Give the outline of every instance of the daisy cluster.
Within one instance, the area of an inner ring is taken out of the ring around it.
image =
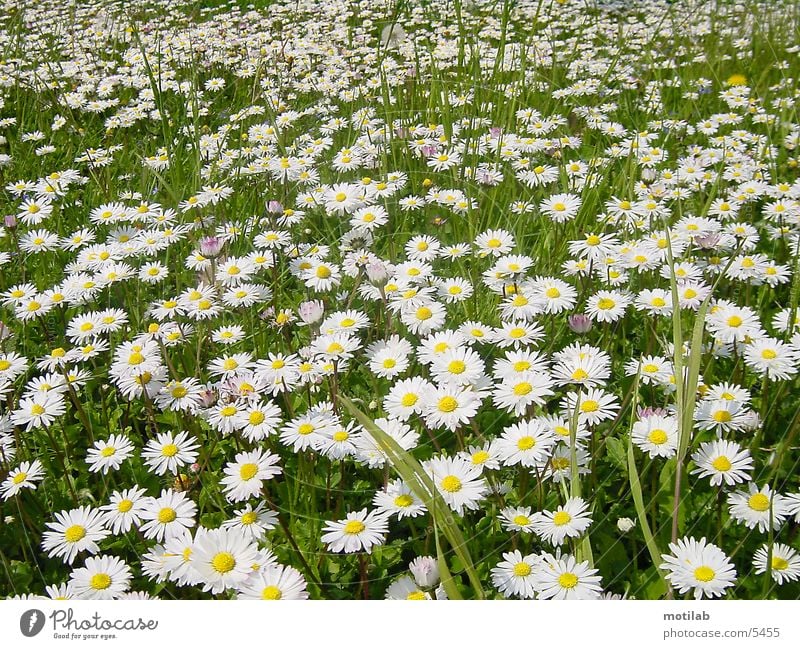
[[[565,599],[664,596],[668,590],[697,597],[792,594],[800,577],[796,378],[800,368],[800,198],[795,33],[778,25],[788,3],[605,2],[590,11],[581,2],[521,0],[503,22],[487,0],[464,3],[457,21],[440,1],[401,7],[398,21],[386,22],[391,2],[279,1],[258,9],[227,5],[194,11],[190,3],[148,2],[134,21],[123,3],[96,0],[79,6],[27,1],[4,4],[0,41],[9,53],[0,63],[0,398],[1,593],[6,596],[115,599],[149,597],[443,599],[456,587],[474,597]],[[438,551],[441,515],[462,529],[475,568]],[[758,49],[755,24],[776,24],[772,59]],[[413,483],[398,469],[397,454],[419,464]],[[450,560],[455,577],[440,580],[440,566]],[[720,53],[703,49],[713,34]]]

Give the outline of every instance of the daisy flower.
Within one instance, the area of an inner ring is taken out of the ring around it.
[[[158,475],[163,475],[167,473],[177,473],[181,467],[194,463],[198,456],[199,444],[185,430],[175,434],[171,432],[157,433],[156,438],[148,441],[141,454],[145,464],[149,469]]]
[[[592,522],[591,517],[587,514],[588,504],[580,498],[569,498],[563,506],[553,511],[546,510],[534,516],[534,530],[543,540],[555,545],[560,545],[567,538],[579,537],[589,526]]]
[[[431,459],[423,463],[423,467],[430,476],[446,504],[458,514],[462,514],[465,509],[473,510],[478,508],[478,502],[487,494],[487,488],[482,476],[481,469],[459,458],[440,457]]]
[[[506,531],[530,533],[534,531],[534,521],[531,514],[532,510],[530,507],[507,507],[501,510],[499,517],[502,526]]]
[[[275,511],[268,509],[266,502],[259,502],[255,508],[249,505],[234,512],[234,518],[223,522],[222,527],[236,530],[240,533],[246,535],[254,541],[261,540],[265,535],[267,531],[275,528],[278,521],[278,515]]]
[[[711,486],[719,486],[723,484],[730,486],[749,480],[754,465],[748,449],[741,447],[738,443],[724,440],[713,440],[715,441],[701,443],[700,448],[691,456],[696,467],[690,472],[701,477],[710,477]]]
[[[545,553],[541,558],[534,585],[539,594],[539,599],[573,600],[584,599],[598,599],[602,593],[601,578],[598,574],[598,570],[590,568],[588,561],[578,563],[572,555],[568,555],[557,558]]]
[[[523,556],[519,549],[511,552],[503,553],[503,560],[491,570],[492,585],[499,590],[504,597],[516,596],[522,599],[534,599],[537,577],[541,559],[538,555],[532,554]]]
[[[0,486],[0,495],[2,495],[3,500],[7,500],[16,495],[23,489],[28,489],[35,490],[38,482],[44,478],[45,470],[39,459],[32,462],[22,461],[19,466],[10,471]],[[2,457],[2,451],[0,451],[0,457]]]
[[[133,453],[134,447],[130,440],[124,435],[112,435],[108,440],[98,441],[88,450],[86,460],[90,471],[95,473],[100,472],[105,475],[111,470],[117,470],[125,459],[129,458]]]
[[[24,397],[19,400],[19,407],[11,413],[11,421],[18,426],[24,426],[26,431],[52,425],[55,420],[66,412],[65,398],[60,394],[53,392],[42,392],[30,397]]]
[[[204,590],[215,594],[220,593],[229,588],[237,588],[244,583],[253,572],[253,565],[258,559],[258,547],[251,539],[235,530],[222,528],[209,530],[202,534],[197,534],[192,552],[192,566],[197,573]]]
[[[109,535],[109,531],[104,527],[102,513],[87,506],[83,506],[69,511],[62,511],[55,514],[56,521],[47,523],[47,528],[42,537],[42,547],[47,553],[49,557],[60,557],[65,563],[72,564],[79,553],[85,551],[91,554],[96,554],[100,549],[98,543]]]
[[[756,551],[753,560],[756,575],[767,572],[767,563],[771,566],[771,578],[780,585],[800,579],[800,556],[796,550],[786,544],[776,543],[772,546],[771,558],[769,558],[769,546],[765,544]]]
[[[268,566],[256,574],[249,577],[238,589],[237,599],[248,600],[301,600],[308,599],[307,583],[301,572],[290,566]]]
[[[91,557],[86,560],[84,567],[73,570],[70,575],[68,586],[76,599],[105,600],[119,599],[129,588],[132,573],[125,562],[115,556],[104,556],[100,557]]]
[[[405,575],[393,582],[388,588],[385,595],[385,599],[390,600],[431,600],[431,595],[422,590],[418,584],[409,576]]]
[[[363,551],[370,554],[374,546],[383,544],[385,536],[388,532],[388,518],[384,512],[375,511],[368,513],[366,508],[356,512],[348,513],[345,519],[337,521],[326,521],[321,540],[331,552],[342,552],[351,553]]]
[[[425,506],[406,484],[400,478],[389,481],[385,489],[376,492],[373,501],[377,511],[389,515],[395,514],[400,520],[407,516],[413,518],[425,513],[427,510]]]
[[[746,491],[740,490],[728,495],[729,510],[732,518],[742,523],[749,529],[757,527],[760,532],[765,533],[769,528],[771,522],[773,529],[779,529],[789,513],[783,496],[777,493],[773,493],[768,484],[759,490],[757,484],[750,482]]]
[[[101,512],[103,512],[102,522],[116,535],[128,532],[134,526],[138,526],[141,520],[141,515],[144,509],[145,501],[144,495],[146,490],[137,486],[121,491],[113,491],[109,503],[100,507]]]
[[[532,404],[544,405],[547,397],[555,395],[552,389],[553,383],[547,374],[540,372],[524,372],[505,379],[495,388],[492,394],[494,404],[506,411],[522,416]]]
[[[678,424],[676,418],[654,415],[638,421],[633,425],[632,442],[652,458],[661,457],[670,458],[676,453],[678,444]]]
[[[525,467],[533,467],[547,460],[556,442],[555,437],[542,423],[534,419],[513,424],[505,428],[501,436],[495,443],[499,459],[506,466],[513,466],[519,464]]]
[[[705,537],[698,541],[691,537],[686,537],[669,545],[672,555],[663,554],[661,569],[667,571],[667,577],[672,585],[681,594],[691,590],[696,600],[706,597],[721,597],[726,589],[734,585],[736,580],[736,569],[724,552],[714,544],[707,543]]]
[[[455,432],[461,425],[467,423],[476,415],[481,402],[479,398],[474,391],[460,387],[456,385],[448,384],[430,391],[425,395],[424,408],[422,412],[426,426],[433,429],[443,427]]]
[[[268,480],[282,473],[282,469],[277,464],[280,458],[276,455],[260,450],[249,452],[243,452],[236,455],[234,462],[227,465],[224,470],[225,477],[221,481],[226,498],[230,501],[235,502],[242,501],[259,494],[263,485],[263,481]]]
[[[164,489],[158,498],[147,498],[141,514],[142,523],[140,530],[145,537],[160,541],[171,538],[180,534],[186,529],[194,526],[197,507],[195,503],[182,493],[168,489]]]
[[[574,412],[578,410],[579,423],[591,426],[614,417],[619,408],[617,396],[596,388],[589,388],[586,393],[580,392],[570,392],[566,394],[562,408],[563,415],[570,420]]]

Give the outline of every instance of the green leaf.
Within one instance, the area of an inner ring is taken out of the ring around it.
[[[626,450],[624,444],[617,438],[610,437],[606,439],[606,447],[609,460],[617,467],[627,471],[627,459]]]

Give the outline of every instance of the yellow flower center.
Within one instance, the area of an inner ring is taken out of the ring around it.
[[[242,480],[247,481],[253,479],[258,472],[258,468],[257,464],[253,463],[245,463],[240,468],[240,476]]]
[[[225,574],[233,570],[237,564],[235,558],[230,552],[218,552],[212,559],[211,564],[214,570],[219,573]]]
[[[161,450],[162,455],[166,457],[174,457],[178,453],[179,449],[175,444],[170,443],[163,446]]]
[[[708,566],[700,566],[694,570],[694,576],[698,581],[706,583],[711,581],[715,578],[716,574],[714,570]]]
[[[405,407],[411,407],[415,405],[419,399],[418,395],[411,393],[407,393],[402,397],[401,401],[401,405]]]
[[[598,302],[598,308],[602,310],[609,310],[615,306],[615,301],[609,298],[601,298]]]
[[[517,443],[518,449],[524,451],[533,448],[536,444],[535,438],[531,436],[524,436],[519,439]]]
[[[270,585],[263,589],[261,595],[261,599],[266,600],[278,600],[282,599],[282,593],[280,589],[274,585]]]
[[[530,575],[532,571],[531,566],[524,562],[519,562],[513,567],[513,572],[516,577],[526,577]]]
[[[177,516],[177,512],[173,508],[169,507],[165,507],[160,510],[158,514],[158,519],[159,523],[166,524],[170,523],[176,520]]]
[[[94,590],[104,590],[110,587],[112,583],[112,581],[109,575],[104,573],[97,573],[91,577],[90,582],[90,587]]]
[[[761,493],[757,493],[748,498],[748,506],[755,511],[762,512],[767,511],[770,506],[770,500],[765,494]]]
[[[35,416],[39,416],[45,413],[46,411],[44,407],[39,404],[34,404],[31,408],[31,414]]]
[[[456,493],[462,489],[462,484],[461,480],[457,477],[453,475],[447,475],[441,482],[441,486],[446,492],[451,493]]]
[[[312,433],[316,429],[313,425],[309,423],[302,423],[298,428],[298,434],[303,435],[307,435]]]
[[[566,572],[560,575],[558,579],[558,583],[562,588],[571,590],[577,586],[578,582],[578,577],[574,573]]]
[[[565,511],[559,511],[554,514],[553,520],[553,524],[557,526],[562,526],[568,524],[572,519],[571,515]]]
[[[344,527],[344,533],[350,535],[356,535],[361,533],[367,528],[362,521],[356,520],[348,521]]]
[[[773,570],[781,571],[786,570],[789,566],[788,561],[782,557],[777,556],[773,556],[771,563]]]
[[[599,410],[599,402],[592,400],[587,400],[582,402],[580,406],[580,410],[584,413],[590,413],[595,412]]]
[[[70,543],[75,543],[83,539],[86,535],[86,530],[83,526],[79,525],[72,525],[65,530],[64,535],[65,540]]]
[[[401,494],[394,499],[394,503],[396,507],[406,508],[412,505],[414,501],[410,495],[406,494]]]
[[[650,442],[656,445],[661,445],[666,443],[668,439],[668,436],[665,430],[659,429],[654,429],[649,433],[648,438]]]
[[[416,312],[416,316],[418,320],[422,320],[423,321],[431,318],[433,314],[430,308],[426,307],[420,307]]]
[[[12,483],[16,485],[20,484],[26,480],[28,474],[24,472],[19,472],[21,473],[16,474],[12,480]]]
[[[520,514],[513,518],[513,523],[518,526],[523,527],[521,526],[526,526],[530,524],[530,519],[526,516]]]
[[[463,361],[455,360],[450,362],[447,369],[449,373],[458,375],[463,373],[466,369],[466,365]]]
[[[260,411],[255,411],[249,414],[248,420],[249,424],[255,426],[262,424],[265,420],[265,415]]]
[[[181,385],[173,387],[171,394],[174,398],[179,399],[185,397],[188,392],[187,388],[186,388]]]
[[[116,452],[116,448],[112,446],[106,446],[101,450],[100,455],[103,457],[108,457],[113,456]]]
[[[443,412],[448,413],[453,412],[457,408],[458,404],[457,400],[450,396],[446,396],[439,400],[438,405],[438,409]]]
[[[118,503],[117,508],[120,513],[126,513],[130,511],[133,507],[133,502],[129,499],[123,499]]]
[[[719,456],[712,461],[712,467],[716,470],[722,472],[726,472],[732,469],[732,464],[729,459],[725,456]]]
[[[530,383],[526,382],[522,382],[515,385],[513,389],[513,393],[517,396],[524,396],[528,394],[532,391],[532,387]]]

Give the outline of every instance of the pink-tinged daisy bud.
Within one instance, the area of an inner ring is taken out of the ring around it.
[[[502,128],[500,127],[491,127],[489,130],[490,136],[494,139],[499,138],[502,132]]]
[[[15,229],[17,226],[17,220],[15,215],[6,215],[4,218],[4,224],[6,228],[11,229]]]
[[[284,210],[283,205],[279,201],[275,200],[270,200],[267,204],[267,211],[272,214],[282,214]]]
[[[568,317],[568,323],[569,327],[573,332],[583,334],[591,330],[592,326],[592,322],[590,318],[583,314],[573,314]]]
[[[301,303],[298,308],[298,313],[301,320],[305,323],[310,325],[319,321],[322,317],[324,313],[324,304],[319,300],[313,300]]]
[[[374,261],[367,264],[365,268],[365,271],[370,282],[377,285],[384,285],[388,278],[388,272],[385,265],[382,262]]]
[[[199,463],[194,462],[196,463],[191,464],[189,468],[192,473],[195,474],[199,473],[201,468]]]
[[[204,408],[208,408],[213,406],[217,400],[217,395],[215,391],[211,390],[203,390],[200,395],[200,406]]]
[[[715,248],[718,244],[720,240],[720,235],[716,234],[709,234],[704,236],[698,236],[694,237],[695,244],[704,249],[711,249]]]
[[[436,154],[438,151],[437,147],[429,145],[421,147],[421,152],[424,157],[430,157]]]
[[[417,584],[420,588],[427,589],[435,587],[439,582],[440,578],[437,560],[430,556],[422,556],[416,558],[409,564],[409,568]]]
[[[650,407],[651,406],[643,407],[637,406],[637,416],[639,419],[643,419],[655,416],[667,416],[669,411],[665,410],[667,409]]]
[[[12,334],[11,329],[0,320],[0,341],[3,341],[9,338]]]
[[[219,256],[224,242],[220,238],[212,236],[204,237],[200,242],[200,251],[203,256],[207,258],[214,258]]]

